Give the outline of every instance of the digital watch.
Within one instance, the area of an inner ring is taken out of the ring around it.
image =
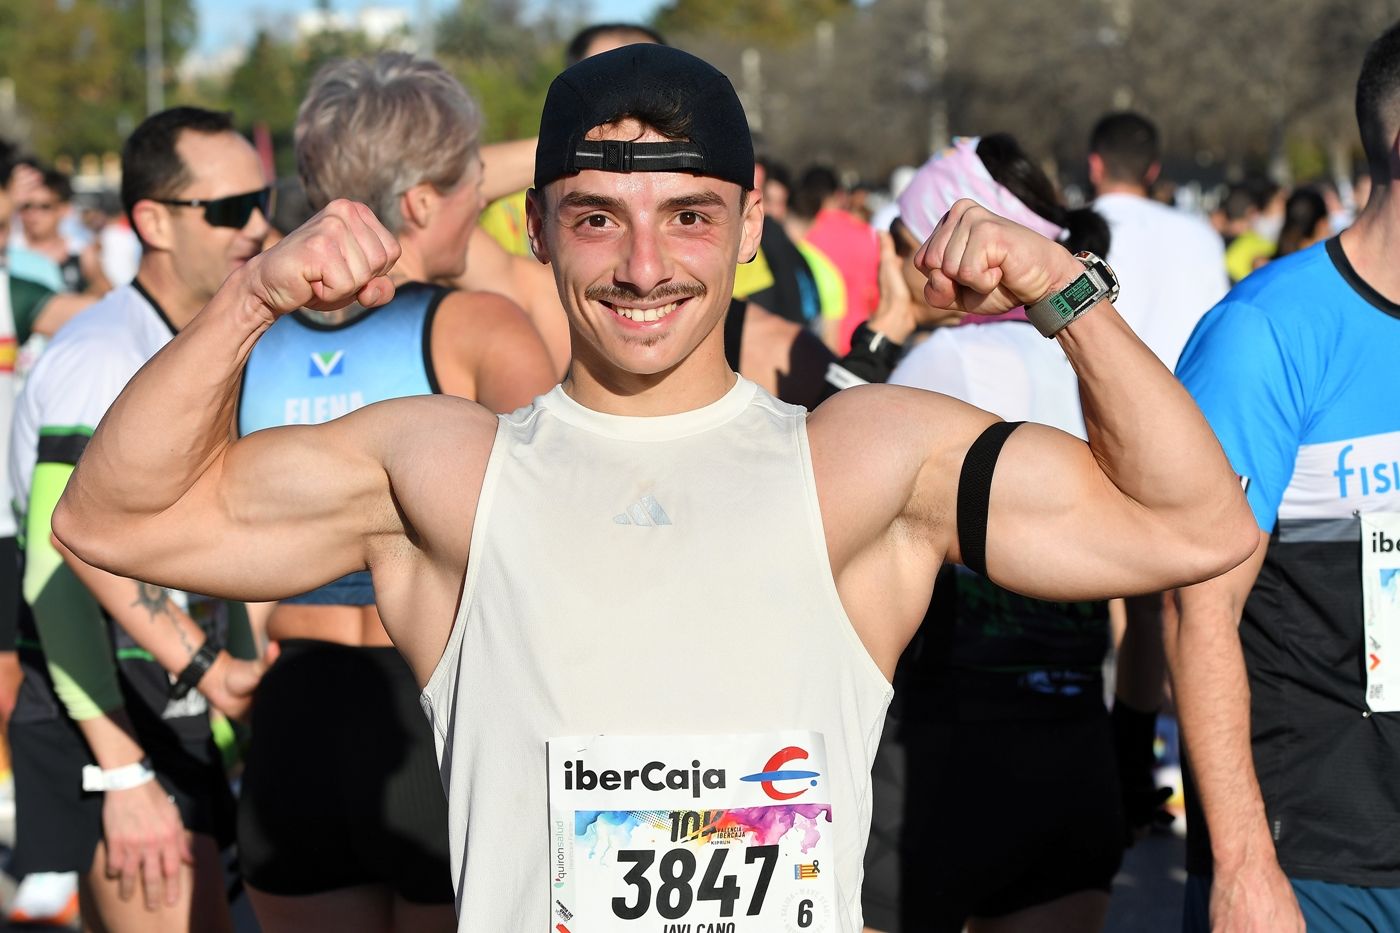
[[[1025,308],[1026,317],[1044,337],[1050,338],[1102,300],[1116,301],[1120,291],[1118,279],[1109,265],[1093,252],[1081,251],[1074,256],[1086,270],[1063,287]]]

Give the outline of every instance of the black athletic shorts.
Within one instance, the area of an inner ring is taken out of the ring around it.
[[[251,742],[246,761],[238,813],[239,860],[244,881],[262,893],[300,897],[365,884],[385,884],[408,901],[424,904],[453,903],[447,836],[447,803],[437,764],[435,746],[411,671],[395,649],[351,647],[322,641],[296,639],[281,642],[281,656],[262,679],[254,699]]]
[[[16,842],[9,872],[18,878],[32,872],[88,871],[102,833],[103,794],[82,791],[81,768],[95,762],[78,727],[65,715],[43,715],[51,710],[37,710],[34,670],[28,668],[9,730],[16,798]],[[211,736],[198,739],[177,736],[149,709],[125,689],[128,715],[165,791],[174,798],[185,829],[214,838],[222,849],[233,842],[234,802],[219,751]]]
[[[998,917],[1085,890],[1108,891],[1120,864],[1125,833],[1111,732],[1107,713],[1094,717],[1038,721],[903,722],[890,718],[873,769],[873,814],[862,899],[866,926],[887,933],[959,933],[970,916]]]

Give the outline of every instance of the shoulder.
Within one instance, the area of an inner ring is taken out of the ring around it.
[[[148,354],[142,352],[140,340],[143,324],[135,312],[142,310],[133,300],[140,301],[139,296],[126,287],[116,289],[77,315],[56,333],[36,365],[32,379],[47,369],[62,368],[64,378],[81,380],[100,371],[129,369],[132,373],[146,361]]]
[[[453,462],[452,458],[470,460],[488,454],[497,429],[498,417],[476,402],[456,396],[439,394],[396,398],[374,403],[321,427],[337,426],[346,433],[380,449],[384,463],[405,462],[420,458],[433,460],[439,454],[445,458],[438,466]]]
[[[479,339],[489,336],[498,337],[500,328],[510,333],[533,332],[533,326],[525,312],[516,302],[505,296],[492,292],[454,289],[446,293],[440,301],[434,323],[435,331],[440,328],[457,335]]]
[[[20,275],[10,275],[9,280],[10,295],[18,310],[21,305],[28,306],[44,301],[57,293],[46,285]]]
[[[926,454],[930,448],[946,441],[952,448],[965,449],[973,436],[996,418],[975,407],[940,393],[906,386],[871,384],[849,388],[837,393],[823,403],[808,416],[808,430],[814,445],[831,443],[849,448],[854,454],[868,461],[875,452],[894,452],[908,448],[910,452]]]
[[[1326,310],[1337,296],[1349,294],[1350,290],[1328,253],[1326,243],[1319,243],[1307,249],[1273,261],[1253,272],[1235,286],[1221,303],[1222,305],[1245,304],[1268,310],[1275,320],[1302,319],[1317,319],[1317,313]]]

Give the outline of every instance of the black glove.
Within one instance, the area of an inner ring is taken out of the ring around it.
[[[1124,811],[1128,834],[1127,844],[1131,845],[1139,835],[1150,829],[1168,827],[1176,818],[1163,807],[1173,793],[1173,787],[1156,787],[1154,751],[1156,712],[1146,713],[1133,709],[1120,699],[1116,699],[1110,715]]]

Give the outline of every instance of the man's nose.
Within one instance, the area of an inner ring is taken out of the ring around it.
[[[641,296],[649,295],[656,287],[670,280],[673,276],[672,265],[661,236],[649,226],[637,226],[630,231],[626,240],[626,253],[613,274],[617,283],[629,285]]]

